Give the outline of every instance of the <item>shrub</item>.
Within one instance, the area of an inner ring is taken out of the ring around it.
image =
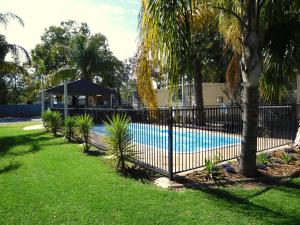
[[[74,117],[69,116],[69,117],[66,118],[65,123],[65,132],[66,138],[69,140],[67,141],[71,141],[72,138],[74,134],[74,130],[75,128],[76,122]]]
[[[93,119],[90,115],[86,114],[84,115],[80,115],[75,117],[75,123],[77,131],[84,142],[84,145],[83,152],[88,152],[90,147],[89,145],[90,131],[93,127],[94,126]]]
[[[205,168],[207,172],[207,176],[210,176],[208,177],[212,178],[214,173],[216,172],[217,168],[216,163],[214,161],[207,159],[205,159]]]
[[[270,159],[268,155],[269,154],[264,153],[260,153],[262,154],[257,155],[257,159],[256,160],[257,164],[262,165],[267,165],[267,163],[268,163]]]
[[[285,163],[289,163],[293,160],[292,157],[289,155],[291,154],[285,153],[282,155],[282,159]]]
[[[51,112],[49,109],[45,111],[42,113],[42,118],[43,124],[47,131],[49,131],[49,120]]]
[[[50,115],[49,116],[49,125],[51,132],[55,135],[53,136],[57,136],[57,133],[59,129],[61,129],[63,122],[62,118],[62,114],[59,112],[55,111],[51,111]]]
[[[130,120],[129,118],[125,116],[121,116],[117,114],[112,117],[112,119],[108,118],[108,122],[104,123],[106,131],[105,143],[106,143],[108,150],[111,155],[111,159],[116,162],[116,168],[124,171],[126,168],[126,163],[130,158],[134,156],[135,152],[132,144],[133,134],[130,130],[129,127]]]

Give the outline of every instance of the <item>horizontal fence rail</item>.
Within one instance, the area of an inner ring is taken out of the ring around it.
[[[194,108],[188,109],[161,109],[155,110],[141,109],[137,110],[133,109],[98,109],[94,108],[78,109],[69,108],[69,115],[72,116],[84,114],[88,114],[93,117],[96,125],[93,131],[93,140],[99,144],[103,144],[105,133],[103,126],[103,122],[110,118],[116,113],[128,116],[131,120],[130,129],[134,136],[133,141],[136,154],[132,161],[137,164],[172,178],[174,174],[198,168],[204,166],[206,160],[213,160],[224,161],[236,158],[240,155],[243,123],[242,118],[242,109],[237,106],[229,106],[225,107],[213,107],[201,109]],[[289,106],[260,106],[259,109],[257,151],[262,151],[291,143],[295,137],[297,129],[296,107],[287,105]],[[59,111],[63,114],[63,109],[56,108],[55,110]]]

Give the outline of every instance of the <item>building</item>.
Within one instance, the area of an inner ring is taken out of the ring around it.
[[[203,91],[203,98],[205,106],[213,106],[220,105],[225,103],[229,103],[231,102],[226,91],[226,87],[224,83],[202,83]],[[178,105],[178,107],[192,107],[195,105],[194,90],[194,84],[187,84],[183,86],[183,88],[181,84],[178,87],[178,95],[174,94],[172,97],[172,106]],[[162,89],[156,89],[157,101],[158,107],[169,107],[169,88],[164,88]]]

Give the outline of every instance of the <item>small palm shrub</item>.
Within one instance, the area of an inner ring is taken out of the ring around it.
[[[48,111],[44,111],[42,114],[42,118],[43,124],[47,131],[49,131],[49,120],[51,112],[51,110],[46,110]]]
[[[116,163],[116,169],[119,169],[123,171],[126,169],[126,162],[135,155],[134,147],[132,143],[133,138],[133,134],[129,128],[130,119],[125,116],[121,116],[117,114],[112,117],[112,119],[108,118],[108,122],[104,122],[106,133],[105,142],[107,146],[109,154],[111,155],[111,159]]]
[[[90,132],[90,131],[93,127],[94,126],[93,119],[90,115],[86,114],[84,115],[79,115],[75,117],[75,123],[76,129],[78,133],[83,140],[84,141],[84,145],[83,152],[88,152],[90,148],[89,144]]]
[[[293,160],[293,159],[290,154],[286,153],[284,153],[281,158],[284,162],[288,164],[289,163]]]
[[[217,165],[221,162],[222,158],[222,155],[218,154],[216,154],[213,158],[212,160],[208,159],[205,159],[205,163],[204,165],[207,173],[207,177],[212,178],[213,178],[214,174],[218,172],[219,170],[218,166]]]
[[[212,160],[206,159],[205,160],[205,168],[207,172],[207,175],[212,178],[213,174],[216,170],[216,165]]]
[[[65,133],[66,137],[68,140],[70,142],[74,134],[74,130],[75,128],[76,122],[74,117],[69,116],[69,117],[66,118],[65,123]]]
[[[62,114],[59,112],[55,111],[51,111],[48,116],[49,118],[49,125],[48,123],[51,132],[55,135],[53,136],[57,136],[57,131],[58,133],[59,129],[61,129],[63,122],[62,118]]]
[[[266,165],[267,165],[270,159],[268,155],[269,154],[264,153],[260,153],[262,154],[257,155],[257,159],[256,160],[257,164]]]

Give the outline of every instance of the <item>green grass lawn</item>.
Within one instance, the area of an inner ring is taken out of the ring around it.
[[[55,138],[50,134],[40,131],[23,131],[22,127],[34,124],[30,122],[5,126],[0,126],[0,224],[31,224],[131,224],[168,224],[172,225],[179,224],[276,224],[300,224],[300,178],[284,186],[261,188],[243,189],[238,187],[232,188],[189,190],[178,192],[159,189],[150,184],[144,184],[136,180],[123,177],[114,171],[108,162],[102,157],[89,156],[81,153],[77,144],[69,144],[62,138]]]

